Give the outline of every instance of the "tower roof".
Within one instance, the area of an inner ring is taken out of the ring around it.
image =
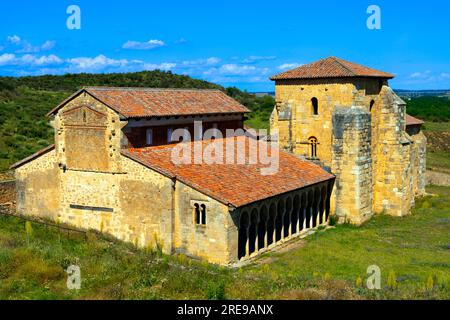
[[[309,64],[304,65],[275,75],[270,78],[272,80],[299,79],[337,78],[362,77],[384,78],[389,79],[395,78],[392,74],[377,70],[341,59],[334,57],[329,57]]]

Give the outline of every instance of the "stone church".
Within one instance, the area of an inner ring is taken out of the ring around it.
[[[406,114],[406,105],[387,84],[394,75],[333,57],[329,57],[273,76],[271,80],[275,81],[276,97],[276,104],[270,120],[271,133],[278,138],[280,147],[287,151],[330,168],[336,179],[331,201],[332,213],[336,215],[339,221],[360,224],[367,220],[375,213],[383,213],[395,216],[405,216],[414,204],[414,196],[423,195],[425,191],[425,183],[426,139],[421,130],[422,121]]]
[[[386,84],[392,75],[334,58],[330,58],[274,76],[277,102],[270,121],[272,143],[267,143],[258,136],[245,131],[244,122],[248,109],[219,90],[123,88],[88,87],[80,90],[49,112],[55,135],[55,144],[13,165],[17,183],[17,212],[22,215],[37,217],[87,230],[93,229],[145,248],[158,248],[167,254],[180,253],[225,265],[248,259],[312,230],[328,224],[331,215],[335,214],[340,220],[360,224],[377,211],[399,216],[407,214],[414,201],[414,195],[424,193],[425,147],[426,141],[420,130],[422,122],[406,115],[405,105]],[[172,158],[180,145],[193,150],[221,149],[231,147],[233,163],[198,162],[176,163]],[[270,174],[262,174],[268,164],[261,160],[261,150],[266,148],[271,155],[277,154],[277,170]],[[175,140],[173,133],[183,128],[187,135]],[[210,130],[221,134],[207,136]]]
[[[180,253],[225,265],[248,259],[307,231],[328,224],[331,192],[335,177],[318,165],[272,147],[248,134],[243,129],[244,116],[249,110],[219,90],[191,90],[124,88],[83,88],[49,112],[55,132],[55,144],[13,165],[16,176],[18,214],[42,218],[88,230],[97,230],[144,248],[159,248],[166,253]],[[177,164],[172,161],[173,150],[181,143],[173,141],[173,133],[182,127],[192,138],[181,144],[199,147],[231,145],[236,155],[244,149],[242,161],[230,164],[197,162]],[[261,174],[267,165],[261,161],[251,161],[251,150],[265,147],[278,155],[278,170],[270,175]],[[226,137],[205,139],[206,132],[212,127]],[[231,137],[224,134],[229,130],[236,132]],[[201,123],[201,129],[195,128],[195,123]]]

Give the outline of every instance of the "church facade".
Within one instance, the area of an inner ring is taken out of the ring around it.
[[[424,194],[425,186],[426,138],[420,129],[423,122],[406,114],[406,105],[387,84],[393,75],[333,57],[329,57],[279,74],[271,78],[275,82],[276,102],[270,121],[271,133],[283,149],[330,168],[337,178],[332,195],[331,212],[335,214],[339,221],[360,224],[367,220],[375,213],[384,213],[395,216],[403,216],[409,213],[415,196]]]

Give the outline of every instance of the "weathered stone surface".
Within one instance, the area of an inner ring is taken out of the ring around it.
[[[408,215],[413,204],[415,195],[423,195],[425,191],[426,139],[420,129],[406,131],[406,105],[387,85],[387,80],[375,78],[336,78],[334,79],[301,79],[276,81],[276,97],[277,105],[274,109],[270,120],[271,134],[277,133],[280,147],[307,158],[313,156],[309,140],[312,136],[317,139],[317,161],[328,167],[337,177],[332,200],[332,212],[344,220],[359,224],[365,221],[374,213],[384,213],[396,216]],[[286,104],[291,109],[291,118],[279,119],[279,112]],[[318,99],[318,115],[313,113],[312,98]]]

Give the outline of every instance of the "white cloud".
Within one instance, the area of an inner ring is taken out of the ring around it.
[[[122,67],[127,66],[133,63],[141,63],[137,60],[131,60],[122,59],[118,60],[109,58],[103,55],[99,55],[93,58],[89,57],[80,57],[76,58],[68,59],[69,64],[73,67],[80,70],[91,71],[97,71],[100,69],[111,67]]]
[[[47,51],[52,49],[55,47],[56,43],[55,41],[48,40],[43,43],[43,44],[39,46],[35,46],[33,45],[29,42],[20,38],[19,36],[15,35],[11,36],[7,36],[7,42],[13,45],[20,48],[14,52],[21,53],[37,53],[43,51]]]
[[[8,42],[14,44],[20,44],[21,40],[21,38],[19,36],[15,35],[11,36],[8,36],[7,39]]]
[[[47,65],[60,64],[64,62],[62,59],[57,56],[52,54],[53,55],[43,56],[34,59],[34,64],[37,65]]]
[[[277,67],[278,69],[283,70],[295,68],[301,65],[302,64],[296,63],[285,63]]]
[[[177,64],[175,63],[165,63],[157,64],[149,63],[145,63],[144,66],[144,70],[150,71],[153,70],[164,70],[166,71],[171,70],[177,66]]]
[[[124,49],[144,50],[146,50],[154,49],[160,47],[165,46],[165,43],[161,40],[150,40],[146,42],[131,41],[127,41],[122,47]]]
[[[440,76],[445,79],[449,79],[450,77],[450,73],[441,73],[441,75]]]
[[[242,63],[253,63],[261,61],[275,60],[276,58],[276,56],[250,56],[242,61],[244,62]]]
[[[55,55],[42,56],[38,57],[34,55],[28,54],[19,57],[13,54],[4,54],[0,56],[0,65],[16,65],[34,67],[32,66],[37,66],[52,65],[61,64],[65,61]]]
[[[0,55],[0,65],[7,65],[11,63],[11,62],[15,60],[15,58],[16,58],[14,54],[4,54]]]
[[[173,43],[178,44],[182,44],[187,43],[187,40],[183,38],[181,38],[177,40]]]
[[[222,60],[216,57],[210,57],[205,59],[186,60],[182,62],[182,66],[195,67],[210,66],[218,64],[218,63]]]
[[[409,77],[413,79],[422,79],[429,78],[431,76],[431,72],[432,71],[428,70],[424,72],[416,72],[412,73]]]
[[[232,64],[225,64],[217,68],[211,68],[205,71],[204,73],[205,75],[218,74],[230,76],[248,75],[259,74],[267,74],[268,70],[268,68],[259,68],[252,65],[242,65],[236,64],[230,63]]]
[[[51,41],[49,40],[45,42],[41,47],[41,48],[43,51],[47,51],[53,49],[55,47],[56,43],[55,41]]]

